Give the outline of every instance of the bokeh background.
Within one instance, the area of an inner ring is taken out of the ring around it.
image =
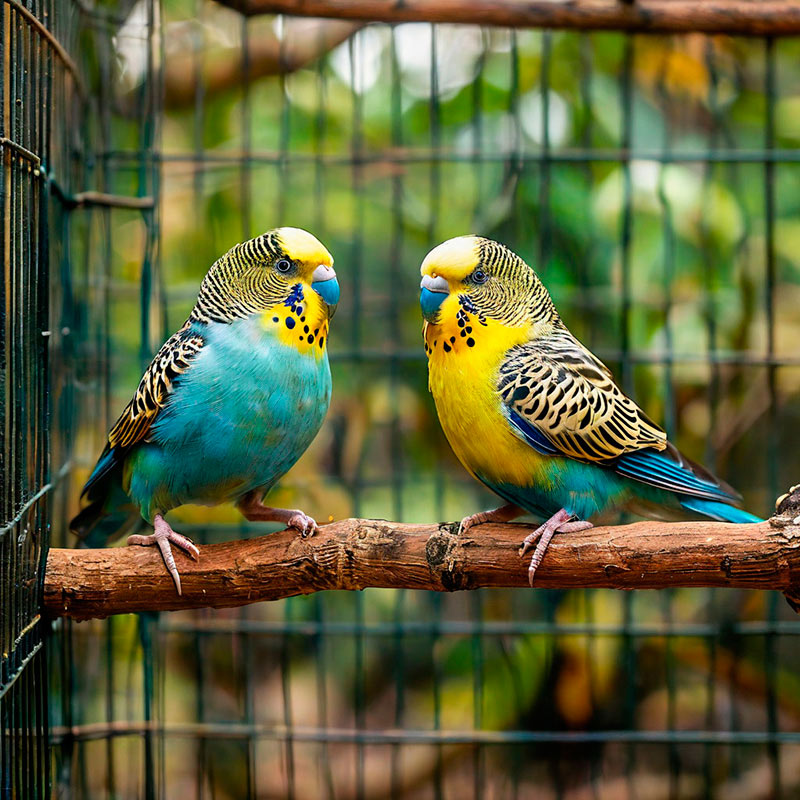
[[[64,192],[88,189],[141,199],[141,208],[65,207],[50,220],[53,255],[53,473],[60,475],[52,543],[75,545],[64,528],[103,441],[157,347],[187,316],[206,268],[232,244],[279,225],[299,225],[315,232],[335,256],[343,297],[329,336],[335,392],[326,424],[311,448],[270,497],[274,505],[299,506],[318,518],[381,517],[411,522],[453,520],[496,502],[461,469],[443,438],[427,388],[418,299],[418,265],[429,248],[448,237],[473,231],[506,242],[538,270],[570,328],[610,366],[622,384],[685,452],[742,489],[748,509],[767,516],[776,496],[797,480],[800,419],[800,41],[491,29],[451,25],[385,25],[241,15],[210,0],[121,0],[96,4],[59,2],[65,41],[86,82],[87,100],[54,93],[65,114],[52,133]],[[230,611],[195,611],[56,625],[49,643],[52,777],[58,797],[319,798],[788,798],[800,794],[800,622],[776,593],[690,589],[658,592],[490,590],[450,595],[399,591],[333,592]],[[171,515],[175,527],[201,543],[263,534],[231,508],[185,508]]]

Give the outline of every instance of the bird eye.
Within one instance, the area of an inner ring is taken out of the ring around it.
[[[276,268],[279,272],[283,273],[287,273],[291,268],[291,262],[287,259],[281,259],[276,262]]]
[[[473,272],[471,277],[474,283],[479,284],[485,283],[488,279],[489,275],[482,270],[478,269]]]

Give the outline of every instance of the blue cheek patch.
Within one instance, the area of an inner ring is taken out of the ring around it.
[[[312,289],[329,305],[334,306],[338,304],[340,296],[340,288],[336,278],[332,278],[324,281],[316,281],[311,284]]]
[[[420,294],[420,304],[423,316],[429,321],[432,321],[441,305],[448,296],[448,294],[443,292],[434,292],[422,287]]]

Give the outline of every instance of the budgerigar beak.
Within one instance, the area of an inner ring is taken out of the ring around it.
[[[440,276],[432,277],[434,276],[424,275],[421,280],[420,305],[424,318],[430,322],[434,321],[440,307],[449,294],[449,285],[446,279]]]
[[[340,288],[333,268],[325,265],[319,265],[315,269],[312,275],[311,287],[324,301],[331,309],[330,313],[333,314],[333,311],[338,303],[340,295]]]

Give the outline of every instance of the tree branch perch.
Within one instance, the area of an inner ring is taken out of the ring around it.
[[[477,0],[467,3],[460,0],[301,0],[218,0],[248,16],[267,13],[395,23],[408,22],[469,23],[489,26],[605,30],[651,33],[721,33],[739,35],[794,35],[800,33],[800,2],[794,0],[637,0],[633,3],[616,0]]]
[[[348,519],[326,525],[316,537],[303,540],[292,530],[257,538],[203,546],[198,563],[178,554],[184,594],[179,597],[157,551],[135,547],[94,550],[51,549],[48,557],[43,600],[47,614],[78,619],[100,618],[119,613],[209,607],[231,607],[331,589],[400,588],[447,591],[494,587],[526,587],[528,559],[519,558],[518,549],[530,525],[480,525],[459,538],[454,525],[413,525],[375,520]],[[800,511],[792,502],[779,515],[764,523],[739,525],[710,522],[659,523],[643,522],[555,536],[535,578],[537,588],[584,588],[646,589],[720,586],[783,591],[797,611],[800,587]]]

